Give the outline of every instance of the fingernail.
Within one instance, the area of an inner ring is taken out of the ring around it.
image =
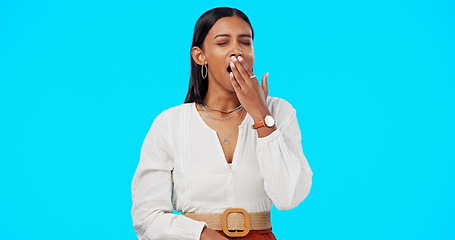
[[[231,69],[233,67],[235,67],[234,63],[232,62],[230,62]]]
[[[235,56],[231,56],[232,61],[236,61],[236,57]]]
[[[239,61],[243,61],[243,59],[240,55],[238,58]]]
[[[233,77],[233,73],[231,72],[230,71],[230,76]]]

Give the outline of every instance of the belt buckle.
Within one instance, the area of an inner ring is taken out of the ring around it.
[[[247,235],[249,233],[250,229],[250,217],[248,213],[245,209],[241,208],[228,208],[223,212],[221,217],[222,229],[225,234],[229,237],[243,237]],[[242,213],[244,217],[244,221],[245,227],[243,231],[229,231],[228,226],[228,222],[227,218],[230,213]]]

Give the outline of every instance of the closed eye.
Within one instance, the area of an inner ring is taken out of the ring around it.
[[[219,43],[216,45],[223,46],[221,45],[225,45],[229,42],[222,42],[224,43]],[[246,42],[242,42],[242,44],[249,45],[252,43]]]

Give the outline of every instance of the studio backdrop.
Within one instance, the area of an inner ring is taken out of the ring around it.
[[[155,117],[166,109],[183,103],[188,89],[191,41],[195,23],[202,13],[215,7],[226,6],[240,9],[249,17],[254,29],[255,73],[261,76],[269,71],[269,95],[286,99],[297,111],[297,117],[302,134],[302,148],[314,174],[311,193],[298,207],[287,211],[272,210],[273,229],[278,239],[455,239],[455,188],[454,127],[455,5],[453,1],[206,1],[14,1],[2,0],[0,4],[0,240],[50,239],[137,239],[131,220],[131,182],[139,160],[142,143]]]

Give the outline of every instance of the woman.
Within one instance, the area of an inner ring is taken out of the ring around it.
[[[191,51],[191,73],[188,93],[184,104],[166,110],[155,119],[143,143],[140,160],[132,185],[133,200],[132,219],[139,239],[229,239],[233,237],[245,239],[276,239],[271,231],[270,213],[273,203],[279,209],[292,209],[305,199],[311,188],[312,172],[302,151],[300,131],[294,110],[290,104],[280,98],[268,97],[267,74],[262,77],[262,88],[253,72],[254,55],[253,44],[254,32],[248,19],[241,11],[231,8],[215,8],[203,14],[196,23]],[[178,215],[173,213],[173,208],[184,214]]]

